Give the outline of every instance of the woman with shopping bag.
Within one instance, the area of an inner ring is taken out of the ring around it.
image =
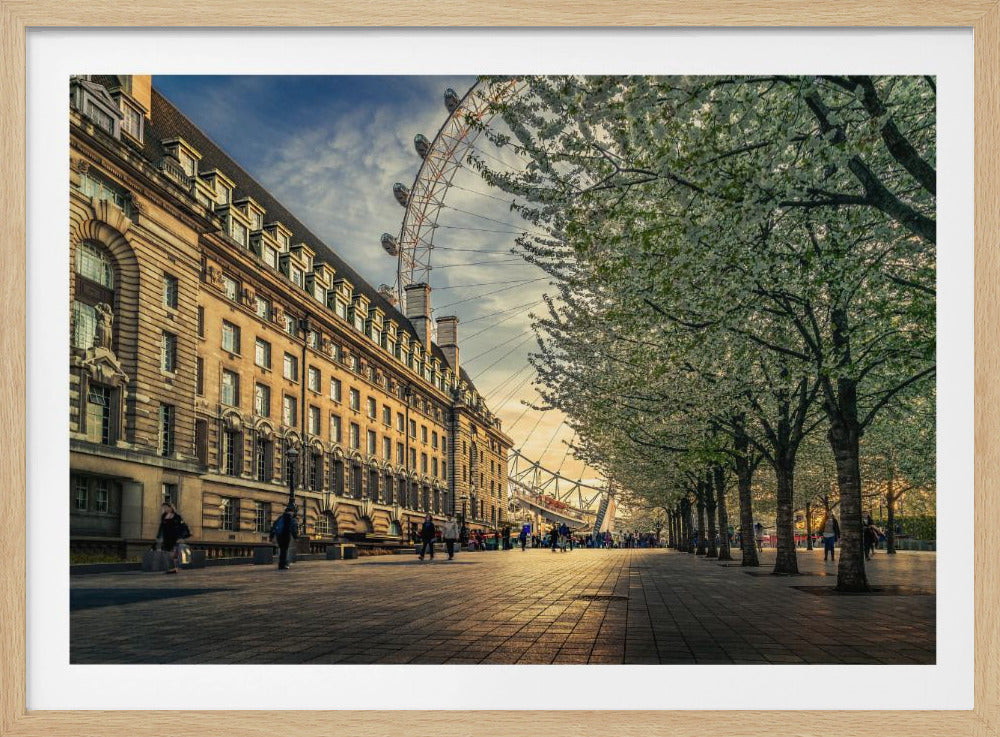
[[[165,574],[178,574],[178,556],[183,552],[179,549],[183,540],[191,536],[189,528],[172,504],[164,501],[161,508],[162,512],[157,538],[160,544],[160,549],[170,553],[170,566]]]

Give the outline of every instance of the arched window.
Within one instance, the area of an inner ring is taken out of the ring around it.
[[[105,250],[97,245],[89,242],[83,242],[78,245],[76,255],[74,300],[72,306],[72,344],[74,348],[86,350],[95,346],[99,316],[97,306],[103,303],[113,310],[115,304],[114,295],[115,272],[112,260]]]

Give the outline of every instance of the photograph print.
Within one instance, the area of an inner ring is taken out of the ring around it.
[[[160,76],[83,74],[69,78],[69,450],[70,662],[74,664],[936,664],[936,78],[927,76]]]

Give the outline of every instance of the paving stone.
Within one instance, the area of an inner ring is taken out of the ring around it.
[[[750,576],[738,566],[728,567],[669,550],[583,550],[560,556],[537,550],[520,553],[491,552],[476,556],[474,567],[409,565],[407,560],[301,561],[287,574],[251,565],[188,570],[173,578],[127,571],[71,580],[70,656],[72,663],[587,663],[877,663],[935,663],[935,596],[935,553],[878,554],[868,567],[872,584],[883,590],[876,596],[814,595],[814,586],[834,587],[836,569],[815,552],[799,551],[800,576]],[[773,551],[765,551],[757,573],[767,573],[773,563]]]

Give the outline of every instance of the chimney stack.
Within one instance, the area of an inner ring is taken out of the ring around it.
[[[415,329],[420,340],[426,349],[430,350],[431,332],[430,309],[430,287],[426,283],[409,284],[405,288],[405,315]]]
[[[458,317],[454,316],[445,316],[437,319],[437,342],[455,375],[459,376]]]

